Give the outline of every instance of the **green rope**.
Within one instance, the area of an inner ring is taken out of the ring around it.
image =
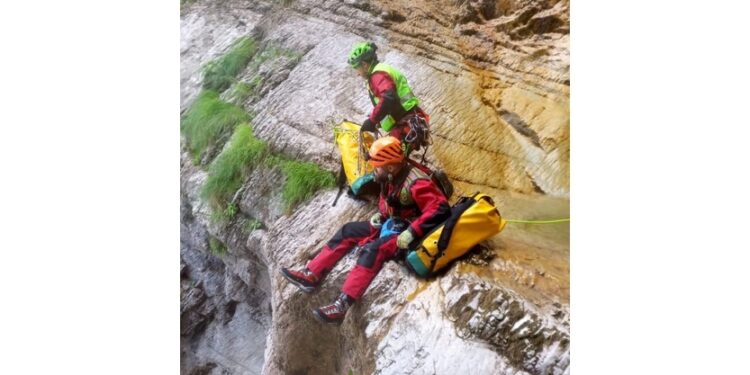
[[[505,221],[509,223],[515,223],[536,224],[551,224],[556,223],[569,222],[571,218],[563,218],[565,219],[545,220],[534,221],[528,220],[522,220],[506,219]]]

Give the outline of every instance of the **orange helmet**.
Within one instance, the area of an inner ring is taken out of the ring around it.
[[[373,143],[370,149],[369,154],[370,157],[369,162],[373,167],[380,167],[389,164],[396,164],[402,162],[404,158],[403,152],[401,146],[401,142],[396,138],[391,136],[387,136],[378,139]]]

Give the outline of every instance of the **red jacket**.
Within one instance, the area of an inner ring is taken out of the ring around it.
[[[377,124],[384,119],[387,115],[391,115],[397,123],[407,113],[401,105],[396,88],[395,83],[387,73],[382,71],[377,71],[371,75],[368,81],[369,86],[372,93],[371,100],[374,106],[373,110],[368,117],[373,124]],[[417,106],[410,111],[416,111],[424,117],[427,115]],[[378,102],[376,105],[374,97],[378,97]]]
[[[419,171],[412,172],[415,168],[408,165],[394,178],[395,184],[382,184],[379,202],[379,211],[385,217],[397,217],[411,221],[410,229],[416,238],[420,238],[444,222],[451,214],[450,207],[444,195],[431,179],[425,179],[423,174],[412,174],[411,178],[418,177],[410,182],[406,175]],[[402,194],[406,193],[407,188],[410,197],[406,199],[409,203],[404,206]],[[405,186],[410,183],[410,186]]]

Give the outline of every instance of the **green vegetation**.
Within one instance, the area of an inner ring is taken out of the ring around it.
[[[253,92],[253,88],[250,84],[243,82],[238,82],[233,88],[228,97],[229,101],[241,107],[247,99],[251,96]]]
[[[251,71],[256,71],[261,65],[270,60],[277,59],[281,57],[285,57],[297,63],[303,55],[301,53],[272,44],[268,44],[260,51],[256,53],[250,64],[249,69]]]
[[[210,219],[213,223],[225,223],[232,220],[236,216],[239,211],[238,205],[234,203],[228,203],[224,209],[212,207]]]
[[[248,220],[245,224],[245,229],[247,233],[252,232],[262,227],[262,223],[260,220],[254,219],[250,219],[252,220]]]
[[[285,160],[280,158],[276,160],[281,160],[280,165],[286,176],[286,180],[283,189],[282,198],[286,210],[289,211],[298,204],[312,197],[314,193],[321,189],[335,187],[335,177],[333,173],[322,169],[315,163],[292,160]]]
[[[250,125],[245,122],[250,116],[238,107],[220,100],[217,93],[213,91],[203,91],[183,118],[182,128],[195,161],[199,161],[205,149],[218,146],[219,140],[232,129],[235,129],[228,144],[210,165],[208,169],[208,177],[201,193],[203,198],[209,203],[214,213],[211,218],[221,221],[232,220],[240,210],[231,202],[234,195],[252,170],[263,162],[269,167],[277,166],[281,168],[286,177],[282,195],[282,200],[287,211],[311,197],[318,190],[335,186],[335,177],[331,172],[321,169],[317,164],[287,159],[282,156],[271,154],[267,144],[254,136]]]
[[[262,86],[263,80],[261,76],[256,76],[249,82],[237,82],[231,91],[228,96],[228,100],[233,103],[240,106],[244,105],[247,100],[251,97],[257,97],[259,89]]]
[[[277,3],[284,7],[287,7],[291,5],[294,1],[295,0],[275,0]]]
[[[186,138],[188,148],[196,164],[200,161],[203,152],[209,147],[216,146],[219,140],[228,135],[238,124],[249,121],[249,115],[241,108],[220,100],[217,91],[206,90],[201,92],[181,120],[181,129]]]
[[[212,254],[216,256],[222,256],[226,254],[227,250],[226,245],[224,245],[221,241],[214,237],[210,237],[209,240],[209,248]]]
[[[234,218],[238,212],[239,208],[237,204],[233,203],[229,203],[223,212],[224,217],[230,220]]]
[[[247,65],[252,58],[256,50],[255,40],[249,37],[244,37],[235,42],[228,53],[221,57],[208,63],[204,67],[203,88],[209,90],[214,90],[220,92],[225,90],[234,82],[235,78]]]
[[[251,126],[247,124],[242,124],[235,129],[229,144],[209,167],[208,172],[208,177],[202,191],[202,197],[208,201],[212,208],[225,210],[225,217],[231,220],[236,214],[238,208],[226,205],[232,200],[234,194],[241,186],[250,171],[261,162],[268,152],[268,147],[264,142],[254,137]]]
[[[229,138],[229,142],[208,166],[208,176],[200,194],[212,209],[212,220],[227,221],[235,219],[240,209],[232,200],[252,170],[262,164],[268,167],[279,167],[286,176],[281,198],[287,211],[309,198],[320,189],[332,187],[336,184],[334,175],[313,163],[290,160],[280,155],[271,155],[268,145],[254,136],[249,122],[252,116],[241,107],[250,97],[257,96],[264,79],[258,74],[249,82],[238,82],[235,77],[246,68],[256,71],[267,61],[284,57],[298,63],[302,54],[268,43],[259,51],[254,40],[248,36],[237,40],[227,54],[206,64],[203,71],[203,89],[181,120],[181,131],[185,138],[187,148],[196,164],[212,158]],[[211,238],[211,252],[221,254],[227,250],[220,241]],[[246,229],[252,231],[260,228],[263,224],[254,219],[246,223]],[[226,101],[220,99],[220,92],[232,88],[226,95]]]
[[[249,37],[244,37],[237,40],[225,55],[206,64],[203,69],[203,90],[198,96],[190,108],[181,119],[181,129],[187,140],[188,146],[195,163],[198,164],[207,148],[220,146],[219,141],[226,139],[234,128],[240,123],[249,121],[250,117],[242,108],[219,99],[219,93],[227,89],[235,81],[235,77],[244,69],[252,58],[256,50],[255,40]],[[236,89],[238,98],[235,103],[242,104],[242,97],[247,98],[252,91],[252,87],[237,85]]]
[[[198,0],[180,0],[180,6],[181,10],[185,8],[190,5],[191,5],[197,1]]]
[[[286,49],[270,43],[258,48],[250,60],[247,70],[254,73],[253,78],[249,81],[239,81],[234,84],[227,96],[227,100],[237,105],[243,106],[249,98],[258,96],[261,87],[264,81],[264,77],[258,73],[261,65],[271,60],[275,60],[281,57],[285,57],[297,63],[301,58],[303,54],[290,50]],[[231,84],[232,79],[225,80]]]

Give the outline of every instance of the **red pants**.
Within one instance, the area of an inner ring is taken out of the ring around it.
[[[382,239],[376,239],[364,245],[356,265],[348,275],[341,290],[352,298],[359,299],[365,292],[374,278],[381,269],[384,262],[394,257],[398,250],[396,243],[397,239],[396,234]],[[336,264],[342,258],[361,241],[367,238],[371,233],[369,222],[351,222],[344,225],[329,242],[325,245],[320,253],[308,263],[307,268],[317,276],[322,277],[332,269]]]

